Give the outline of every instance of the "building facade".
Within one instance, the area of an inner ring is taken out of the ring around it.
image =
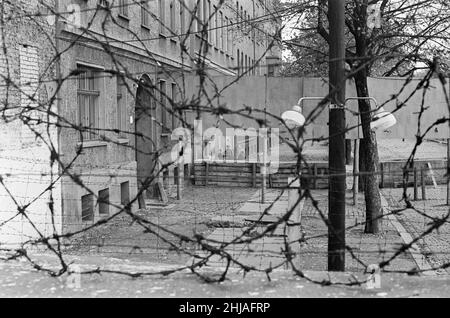
[[[188,167],[165,166],[167,155],[172,148],[171,132],[178,126],[182,114],[175,109],[178,102],[187,99],[194,94],[195,87],[183,84],[186,78],[198,75],[200,64],[207,75],[253,76],[274,75],[273,71],[267,65],[268,60],[273,61],[273,49],[269,50],[273,26],[273,9],[268,0],[237,1],[193,0],[163,0],[149,1],[127,0],[53,0],[44,1],[21,0],[7,8],[6,14],[19,15],[24,18],[9,20],[2,45],[9,56],[0,63],[4,83],[19,83],[19,87],[10,86],[2,90],[3,104],[19,106],[12,108],[29,110],[31,114],[49,115],[51,122],[36,120],[48,134],[47,139],[39,140],[34,131],[29,132],[30,121],[21,113],[19,117],[5,107],[2,112],[12,119],[2,121],[0,129],[2,136],[0,154],[6,168],[14,163],[19,156],[25,161],[30,159],[30,153],[35,159],[22,173],[30,180],[34,168],[40,166],[33,193],[20,186],[20,171],[16,172],[18,197],[29,198],[42,192],[47,193],[38,200],[42,206],[36,207],[38,223],[53,230],[51,216],[57,217],[57,232],[78,230],[125,208],[138,209],[138,201],[130,202],[151,176],[161,169],[158,177],[169,191],[174,185],[174,174],[190,173]],[[18,204],[3,191],[1,200],[8,200],[7,213],[1,215],[1,221],[15,215]],[[156,191],[144,191],[146,197],[156,196]],[[22,227],[24,215],[14,219]],[[37,237],[38,233],[27,233],[25,237]],[[53,183],[51,194],[44,188]],[[2,172],[11,175],[12,167]],[[24,181],[28,185],[33,181]]]

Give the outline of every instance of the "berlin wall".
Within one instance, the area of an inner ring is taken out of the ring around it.
[[[235,77],[227,76],[214,77],[215,88],[206,85],[206,91],[209,98],[214,97],[219,90],[219,97],[214,99],[214,106],[222,105],[232,110],[239,110],[247,107],[253,109],[252,120],[239,115],[224,115],[222,121],[216,116],[202,114],[203,128],[216,126],[224,131],[230,124],[246,128],[251,127],[258,128],[259,124],[253,118],[264,119],[264,115],[253,110],[265,110],[269,113],[279,116],[298,102],[301,97],[325,97],[328,93],[328,86],[327,79],[322,78],[244,77],[235,83]],[[447,116],[449,112],[443,87],[438,79],[432,79],[425,95],[423,89],[418,88],[421,78],[412,79],[409,83],[403,78],[368,78],[370,96],[374,98],[379,106],[383,106],[385,110],[393,112],[397,120],[397,124],[388,130],[377,132],[377,137],[385,139],[414,139],[417,133],[419,113],[423,104],[425,110],[420,121],[421,133],[438,119]],[[305,138],[311,138],[328,137],[328,110],[326,106],[316,110],[319,101],[305,101],[302,106],[305,117],[309,116],[312,110],[319,114],[314,120],[307,125]],[[346,119],[348,127],[357,127],[358,119],[352,111],[357,111],[357,101],[348,101],[347,106]],[[426,138],[449,138],[449,126],[445,124],[434,128],[427,134]],[[198,78],[187,79],[187,91],[194,95],[198,90]],[[357,97],[354,82],[349,80],[347,83],[346,98]],[[362,137],[362,132],[354,129],[347,134],[347,138],[352,139]],[[274,118],[266,116],[270,127],[281,127],[280,122]],[[193,119],[196,114],[192,114],[189,118]],[[372,104],[373,110],[377,105]]]

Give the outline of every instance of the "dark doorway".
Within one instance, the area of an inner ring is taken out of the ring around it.
[[[156,139],[155,124],[151,118],[155,118],[155,107],[156,109],[155,91],[151,79],[145,74],[141,79],[137,90],[136,97],[135,122],[136,138],[136,150],[137,171],[138,189],[144,194],[143,199],[149,198],[150,199],[155,197],[154,184],[153,176],[155,172],[155,166],[156,162],[154,153],[157,148]]]

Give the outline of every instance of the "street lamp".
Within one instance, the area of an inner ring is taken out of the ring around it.
[[[299,201],[301,196],[300,184],[301,171],[301,167],[298,167],[298,178],[288,178],[288,184],[289,188],[288,195],[288,211],[293,210],[291,214],[291,218],[295,224],[300,223],[301,219],[301,214]],[[286,125],[290,130],[303,127],[305,123],[305,118],[302,113],[302,108],[298,105],[294,105],[291,110],[284,111],[281,117]],[[291,236],[298,232],[296,228],[289,227],[289,238],[291,241]],[[300,106],[303,100],[304,99],[299,99]],[[292,237],[292,239],[296,239],[299,237]]]
[[[383,107],[380,107],[376,112],[372,119],[371,124],[371,129],[375,131],[380,130],[382,131],[387,129],[393,126],[397,123],[397,121],[395,117],[391,112],[387,112]]]
[[[299,128],[303,126],[305,123],[305,117],[303,116],[301,107],[298,105],[294,105],[291,110],[288,110],[284,112],[281,116],[281,117],[286,125],[289,129]]]

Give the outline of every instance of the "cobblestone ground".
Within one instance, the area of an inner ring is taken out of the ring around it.
[[[413,239],[419,237],[429,228],[433,218],[443,219],[449,212],[449,208],[446,204],[446,186],[440,186],[437,188],[427,187],[426,192],[426,196],[427,200],[412,201],[413,206],[423,214],[419,213],[411,209],[407,209],[398,214],[397,217],[404,227],[411,235]],[[439,229],[439,231],[434,231],[419,240],[417,244],[432,266],[437,267],[450,263],[450,224],[448,219]],[[401,209],[405,208],[405,202],[402,201],[403,189],[383,189],[382,192],[389,204],[391,209]],[[409,188],[407,193],[413,198],[413,189]],[[450,272],[447,268],[447,274]],[[420,197],[420,189],[419,191],[419,199]]]
[[[179,201],[171,199],[168,206],[164,208],[154,208],[137,211],[138,215],[173,232],[191,237],[196,233],[207,235],[214,230],[214,225],[211,220],[218,215],[231,215],[256,192],[254,188],[239,188],[187,187],[183,193],[183,199]],[[118,258],[156,262],[162,262],[170,264],[185,264],[189,257],[185,254],[179,254],[166,242],[151,233],[144,233],[144,229],[132,221],[129,216],[121,215],[98,228],[84,233],[69,242],[68,253],[76,255],[100,255]],[[180,246],[180,239],[159,229],[158,233],[176,246]],[[191,244],[183,245],[188,251],[194,251],[196,247]]]
[[[377,264],[390,258],[404,243],[400,235],[388,220],[384,220],[381,233],[374,235],[364,234],[364,224],[365,219],[363,194],[359,195],[356,207],[352,202],[352,196],[349,192],[347,196],[346,219],[346,244],[351,247],[353,254],[347,252],[346,259],[346,271],[363,273],[369,264]],[[327,262],[328,230],[319,212],[313,205],[310,199],[303,204],[301,223],[303,232],[307,241],[299,246],[292,245],[292,249],[299,253],[295,263],[297,268],[303,271],[327,271]],[[273,235],[266,236],[247,245],[231,246],[227,248],[228,252],[233,255],[243,264],[261,269],[265,269],[282,264],[285,260],[282,251],[284,249],[283,228],[277,228]],[[235,213],[234,219],[241,217],[250,219],[249,214],[257,217],[280,195],[281,191],[271,189],[265,204],[259,204],[259,195],[257,191],[250,201]],[[406,253],[395,258],[385,269],[391,271],[409,271],[417,267],[410,254]],[[223,242],[230,242],[242,233],[243,228],[217,228],[208,238]],[[272,219],[276,220],[287,212],[287,192],[273,205],[265,219],[270,223]],[[313,199],[318,201],[319,210],[326,216],[328,209],[328,190],[312,190]],[[225,260],[212,258],[208,265],[213,266],[226,266]]]
[[[346,253],[346,270],[352,272],[360,272],[365,270],[365,265],[376,264],[390,258],[403,243],[402,239],[398,233],[388,220],[384,220],[381,233],[376,235],[364,234],[364,225],[359,223],[365,222],[364,199],[363,194],[358,195],[357,205],[353,205],[352,194],[347,191],[346,214],[346,243],[354,251],[354,257],[350,253]],[[301,250],[301,254],[299,258],[300,268],[306,270],[327,270],[327,253],[328,231],[323,220],[318,211],[312,204],[311,200],[307,200],[304,205],[302,213],[302,227],[307,239],[307,243],[302,245]],[[394,259],[385,269],[391,271],[407,271],[412,269],[416,266],[413,260],[409,254],[403,254]],[[326,216],[328,209],[328,194],[327,190],[314,190],[312,193],[314,199],[318,201],[319,208]]]

